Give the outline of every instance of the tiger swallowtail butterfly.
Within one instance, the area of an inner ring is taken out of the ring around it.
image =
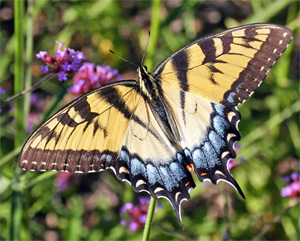
[[[18,163],[22,169],[32,171],[61,171],[73,173],[92,173],[111,168],[119,180],[130,182],[135,192],[147,191],[154,198],[164,197],[171,203],[180,222],[181,218],[180,208],[182,201],[190,198],[189,192],[195,185],[190,171],[194,171],[200,181],[210,181],[214,184],[224,181],[230,184],[244,197],[243,192],[228,170],[229,159],[237,157],[233,146],[240,138],[238,124],[241,118],[237,106],[245,101],[257,89],[271,67],[286,49],[292,38],[292,32],[285,27],[273,24],[252,24],[231,29],[198,39],[175,52],[158,65],[151,75],[143,65],[138,67],[138,80],[126,80],[109,84],[94,90],[78,98],[56,113],[37,129],[26,142],[20,154]]]

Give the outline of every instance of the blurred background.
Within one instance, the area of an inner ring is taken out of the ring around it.
[[[183,202],[182,213],[185,232],[181,227],[170,204],[165,200],[160,199],[154,217],[150,238],[154,240],[257,240],[294,240],[299,239],[299,155],[300,138],[299,131],[299,60],[300,44],[299,27],[300,23],[299,1],[266,0],[238,1],[223,0],[217,1],[186,1],[178,0],[154,1],[58,1],[24,1],[23,19],[25,44],[23,50],[25,62],[24,73],[27,85],[31,86],[45,76],[41,69],[42,61],[34,56],[43,49],[53,56],[58,47],[56,40],[64,42],[66,47],[83,52],[86,57],[85,61],[109,66],[127,79],[137,79],[136,68],[108,52],[112,51],[138,65],[146,48],[151,23],[150,49],[152,40],[155,44],[155,51],[146,56],[146,64],[152,69],[173,52],[194,40],[205,35],[240,25],[261,22],[275,23],[287,26],[294,32],[294,38],[286,51],[272,68],[264,82],[252,97],[239,108],[242,118],[239,128],[243,139],[239,142],[238,156],[232,165],[232,173],[246,195],[246,200],[242,200],[234,189],[226,183],[213,184],[196,182],[197,187],[191,191],[191,201]],[[1,174],[0,179],[0,240],[18,239],[25,240],[135,240],[142,237],[144,217],[147,210],[147,193],[135,194],[129,184],[119,182],[111,171],[85,175],[23,172],[17,166],[17,159],[22,145],[31,132],[56,111],[76,97],[69,90],[76,80],[59,81],[55,77],[33,92],[28,99],[28,118],[24,118],[26,123],[21,134],[16,127],[16,113],[20,108],[13,102],[1,108],[0,133]],[[16,75],[15,46],[16,33],[14,29],[14,1],[0,1],[1,38],[0,91],[2,100],[14,95],[14,79]]]

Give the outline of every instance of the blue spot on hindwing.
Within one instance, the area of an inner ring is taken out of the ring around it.
[[[100,161],[105,161],[106,159],[107,154],[103,154],[100,159]]]
[[[179,184],[173,177],[173,176],[169,171],[167,167],[160,166],[159,168],[160,172],[164,185],[167,190],[168,191],[172,191],[173,188],[178,186]]]
[[[180,153],[176,153],[176,157],[179,162],[182,163],[183,159],[184,161],[184,156]]]
[[[195,166],[198,170],[198,168],[203,168],[207,169],[208,167],[205,156],[204,155],[202,151],[198,148],[197,149],[193,151],[193,161],[195,165]]]
[[[189,149],[185,148],[184,151],[185,156],[188,158],[192,158],[191,155],[191,153]]]
[[[216,164],[220,164],[219,160],[216,154],[212,145],[209,141],[206,141],[203,146],[203,152],[206,157],[207,165],[208,163],[208,168],[213,168]]]
[[[159,173],[155,167],[151,164],[147,164],[146,166],[148,178],[148,183],[149,181],[150,185],[153,185],[157,183],[164,184],[161,181],[161,179]]]
[[[129,167],[129,157],[127,152],[123,150],[121,150],[119,155],[120,159],[124,161],[125,163],[126,161],[126,163]]]
[[[214,131],[210,131],[209,135],[208,136],[209,141],[210,141],[214,148],[218,155],[219,153],[220,155],[221,149],[221,148],[225,146],[226,144],[218,134]]]
[[[130,164],[131,169],[131,173],[134,177],[135,176],[139,174],[143,174],[141,175],[145,176],[146,170],[145,165],[140,161],[136,158],[133,158],[130,163],[131,165]]]
[[[233,103],[234,103],[234,98],[236,94],[237,93],[232,92],[228,95],[227,100],[228,102]]]
[[[185,177],[186,177],[186,174],[182,166],[182,165],[177,162],[172,162],[169,166],[170,170],[172,174],[173,175],[174,175],[176,180],[179,182]]]
[[[214,116],[212,121],[213,123],[213,127],[222,138],[224,138],[225,134],[225,130],[229,128],[231,126],[228,123],[223,117],[217,115],[215,116]]]
[[[224,116],[225,108],[224,106],[216,104],[213,104],[213,106],[215,110],[219,115]]]
[[[111,155],[107,155],[106,158],[106,162],[110,163],[112,159],[112,156]]]

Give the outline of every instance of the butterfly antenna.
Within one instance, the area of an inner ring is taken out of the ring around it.
[[[130,64],[136,67],[137,67],[139,66],[123,58],[115,53],[111,50],[108,50],[117,57]]]
[[[150,36],[150,31],[148,31],[148,39],[145,51],[144,52],[141,63],[141,66],[143,64],[147,50],[149,44]]]

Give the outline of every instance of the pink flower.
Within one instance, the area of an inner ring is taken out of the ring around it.
[[[71,185],[77,184],[79,181],[79,177],[75,174],[65,172],[61,172],[56,175],[56,179],[55,182],[58,189],[58,192],[62,192],[64,191]]]
[[[122,216],[121,225],[124,226],[129,226],[130,230],[133,231],[143,228],[146,221],[149,203],[150,203],[150,198],[144,197],[140,197],[139,199],[139,203],[138,205],[134,205],[131,203],[127,203],[121,208],[120,215]],[[158,203],[157,207],[161,207],[162,205]]]
[[[284,177],[284,179],[287,184],[287,186],[281,189],[281,196],[284,197],[296,198],[299,197],[300,193],[300,177],[299,173],[294,172],[289,176]]]
[[[73,93],[74,95],[79,96],[102,86],[122,79],[122,77],[118,72],[117,70],[113,69],[112,69],[108,66],[102,66],[96,65],[93,63],[87,63],[89,62],[85,63],[81,66],[76,74],[73,78],[73,85],[69,90],[69,92]]]

